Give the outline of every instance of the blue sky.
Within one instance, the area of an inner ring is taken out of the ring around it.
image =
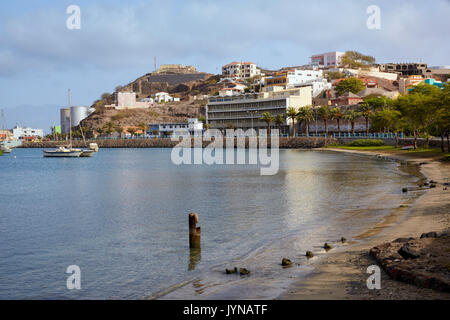
[[[59,123],[58,108],[67,104],[66,89],[71,87],[73,94],[73,104],[89,105],[104,92],[112,92],[117,85],[125,84],[146,73],[153,71],[153,56],[157,57],[157,64],[176,63],[193,65],[202,72],[219,73],[222,65],[234,60],[250,60],[265,68],[275,69],[285,66],[306,64],[312,54],[321,52],[355,50],[375,56],[378,62],[422,61],[432,65],[450,65],[449,51],[448,20],[450,13],[450,0],[421,1],[333,0],[312,1],[292,0],[268,1],[262,0],[220,1],[197,0],[173,1],[126,1],[107,0],[17,1],[0,1],[0,108],[4,108],[8,127],[17,123],[47,129],[50,125]],[[66,29],[66,8],[73,3],[81,8],[81,30]],[[370,30],[366,28],[367,6],[377,4],[381,10],[381,30]]]

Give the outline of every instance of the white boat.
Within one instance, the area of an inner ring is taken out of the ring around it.
[[[91,157],[95,152],[94,150],[88,149],[83,149],[81,154],[80,157]]]
[[[82,150],[78,149],[67,148],[64,146],[60,146],[53,150],[43,150],[43,156],[46,157],[80,157],[83,152]]]

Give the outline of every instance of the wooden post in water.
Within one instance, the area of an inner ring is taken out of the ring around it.
[[[201,236],[201,227],[196,227],[196,226],[198,222],[198,217],[197,213],[190,213],[189,216],[189,244],[190,248],[200,248]]]

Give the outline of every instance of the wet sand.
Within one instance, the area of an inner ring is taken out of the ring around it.
[[[398,300],[407,299],[450,299],[450,294],[419,287],[392,280],[386,273],[381,270],[381,290],[369,290],[365,284],[369,274],[365,273],[368,266],[376,264],[375,260],[370,257],[368,253],[371,247],[403,237],[418,237],[423,233],[433,231],[439,232],[448,229],[450,225],[450,189],[442,184],[450,182],[450,164],[439,161],[439,156],[428,153],[410,153],[394,151],[361,151],[327,148],[322,150],[327,151],[344,152],[368,156],[376,156],[419,165],[421,172],[427,180],[433,180],[437,182],[436,188],[428,189],[412,203],[396,209],[380,223],[369,228],[364,232],[358,235],[353,235],[353,240],[347,245],[338,247],[329,251],[326,257],[317,262],[311,275],[295,283],[277,299],[299,300],[318,299],[349,299],[353,300],[378,299]]]

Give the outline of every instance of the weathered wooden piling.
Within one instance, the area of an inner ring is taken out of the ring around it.
[[[189,216],[189,244],[190,248],[200,248],[201,238],[201,227],[196,226],[198,222],[198,217],[197,213],[190,213]]]

